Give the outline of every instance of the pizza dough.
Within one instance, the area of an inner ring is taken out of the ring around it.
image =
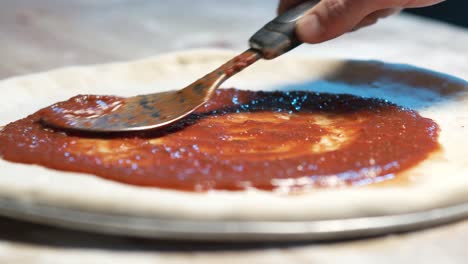
[[[0,197],[50,205],[112,213],[137,214],[166,218],[219,220],[224,219],[263,220],[313,220],[382,215],[424,210],[468,201],[468,161],[466,157],[468,146],[466,139],[468,120],[468,86],[465,81],[441,74],[422,70],[403,65],[390,65],[377,62],[302,59],[285,56],[274,61],[260,62],[234,77],[223,86],[254,90],[309,90],[313,82],[314,92],[349,93],[363,96],[387,99],[394,103],[417,110],[421,115],[435,120],[441,127],[439,141],[443,149],[399,177],[405,180],[388,184],[315,190],[302,194],[292,195],[255,190],[237,192],[223,191],[214,191],[198,193],[129,186],[101,179],[91,175],[62,172],[35,166],[13,163],[0,160]],[[106,94],[125,96],[181,88],[232,57],[235,53],[219,51],[195,51],[167,55],[140,61],[89,67],[71,68],[6,80],[0,83],[1,97],[0,124],[4,125],[21,118],[55,102],[67,99],[79,93]]]

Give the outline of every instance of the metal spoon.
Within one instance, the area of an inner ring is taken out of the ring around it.
[[[186,116],[209,100],[213,93],[225,80],[262,58],[267,59],[273,59],[302,44],[295,36],[296,23],[305,13],[320,1],[314,0],[305,2],[291,9],[272,20],[263,27],[250,38],[249,43],[251,48],[232,59],[220,67],[188,86],[180,90],[136,96],[126,98],[110,111],[100,114],[89,116],[72,115],[63,123],[63,115],[59,118],[50,114],[43,115],[41,121],[49,125],[69,129],[96,132],[112,132],[135,131],[153,129],[170,124]]]

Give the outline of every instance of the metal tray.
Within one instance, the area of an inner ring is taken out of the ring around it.
[[[170,219],[160,219],[152,217],[86,211],[40,204],[29,203],[0,198],[0,215],[32,222],[91,232],[108,234],[150,238],[199,241],[277,241],[312,240],[319,241],[358,238],[422,229],[463,219],[468,217],[468,203],[442,208],[406,214],[331,220],[309,221],[201,221]]]

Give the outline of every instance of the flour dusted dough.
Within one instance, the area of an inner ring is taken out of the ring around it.
[[[352,94],[383,98],[403,106],[418,110],[421,115],[436,120],[441,129],[439,140],[443,149],[401,176],[410,180],[400,183],[316,190],[301,194],[291,195],[253,190],[239,192],[219,191],[196,193],[137,187],[105,180],[92,175],[64,172],[33,165],[19,164],[0,160],[0,198],[103,212],[153,216],[164,218],[190,219],[297,220],[333,219],[393,214],[418,211],[468,202],[468,97],[468,82],[453,77],[404,65],[384,64],[370,61],[366,62],[333,60],[319,60],[284,56],[273,61],[262,61],[229,80],[223,87],[257,90],[271,90],[284,89],[309,90],[313,82],[314,91]],[[139,61],[86,67],[74,67],[0,81],[0,126],[21,118],[55,102],[65,100],[77,94],[108,94],[126,96],[181,88],[235,55],[231,51],[201,50],[164,55]]]

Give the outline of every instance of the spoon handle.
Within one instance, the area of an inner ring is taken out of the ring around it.
[[[249,41],[250,47],[261,52],[263,59],[273,59],[289,51],[303,43],[298,40],[295,33],[296,23],[304,14],[318,3],[321,2],[318,0],[309,0],[289,10],[278,16],[264,26],[251,37]]]

